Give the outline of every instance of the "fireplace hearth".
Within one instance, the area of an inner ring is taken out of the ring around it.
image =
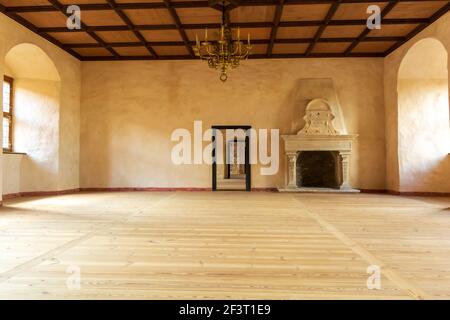
[[[334,151],[303,151],[297,156],[296,173],[296,183],[297,187],[327,188],[331,188],[338,189],[340,185],[340,179],[338,167],[339,157],[338,153]]]

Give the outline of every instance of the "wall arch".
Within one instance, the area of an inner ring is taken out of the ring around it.
[[[54,63],[44,50],[32,43],[21,43],[11,48],[7,53],[5,57],[5,63],[6,67],[15,73],[15,77],[21,78],[38,79],[53,81],[61,81],[60,75]]]
[[[5,73],[14,79],[13,141],[14,151],[26,153],[24,157],[11,156],[5,155],[10,159],[6,159],[14,166],[9,171],[6,167],[3,181],[3,194],[58,190],[59,158],[59,130],[61,77],[51,58],[39,47],[30,43],[21,43],[11,48],[4,57]]]
[[[425,38],[414,44],[403,57],[399,69],[397,79],[398,113],[398,146],[399,176],[400,192],[450,192],[449,174],[450,170],[450,160],[448,155],[450,148],[449,103],[448,62],[448,54],[443,44],[435,38]]]

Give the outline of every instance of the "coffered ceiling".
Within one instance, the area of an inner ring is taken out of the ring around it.
[[[114,60],[195,59],[192,47],[197,33],[202,40],[206,26],[211,37],[217,36],[221,20],[222,2],[217,0],[69,0],[0,0],[0,12],[13,19],[81,60]],[[251,58],[332,57],[382,57],[388,54],[450,10],[450,1],[403,1],[383,0],[377,1],[351,0],[229,0],[225,2],[226,18],[232,27],[239,27],[243,36],[250,34],[254,45]],[[69,30],[66,25],[68,6],[76,4],[81,10],[81,29]],[[368,29],[366,25],[368,16],[367,9],[369,5],[379,5],[382,18],[381,29]]]

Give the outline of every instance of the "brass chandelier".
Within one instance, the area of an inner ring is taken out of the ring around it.
[[[246,60],[248,57],[252,48],[250,40],[250,34],[248,34],[247,42],[246,46],[240,39],[240,28],[237,29],[237,36],[235,41],[233,41],[232,30],[229,26],[226,20],[226,11],[225,2],[223,2],[222,9],[222,21],[220,33],[220,40],[216,41],[208,41],[208,28],[205,29],[205,37],[204,41],[200,42],[196,34],[196,44],[193,48],[195,55],[199,57],[202,60],[207,61],[209,67],[215,69],[220,69],[220,80],[224,83],[228,77],[227,73],[230,68],[233,69],[239,66],[241,60]]]

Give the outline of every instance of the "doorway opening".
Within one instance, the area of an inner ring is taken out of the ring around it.
[[[211,127],[212,129],[212,140],[213,144],[212,157],[212,191],[222,190],[251,191],[251,177],[250,154],[250,132],[251,126],[245,125],[215,125]],[[238,137],[233,135],[233,137],[229,138],[228,130],[232,130],[236,133],[243,133],[243,136]],[[218,144],[217,139],[219,130],[224,143]],[[217,148],[222,148],[221,152],[217,152]],[[220,160],[218,157],[222,157]]]

